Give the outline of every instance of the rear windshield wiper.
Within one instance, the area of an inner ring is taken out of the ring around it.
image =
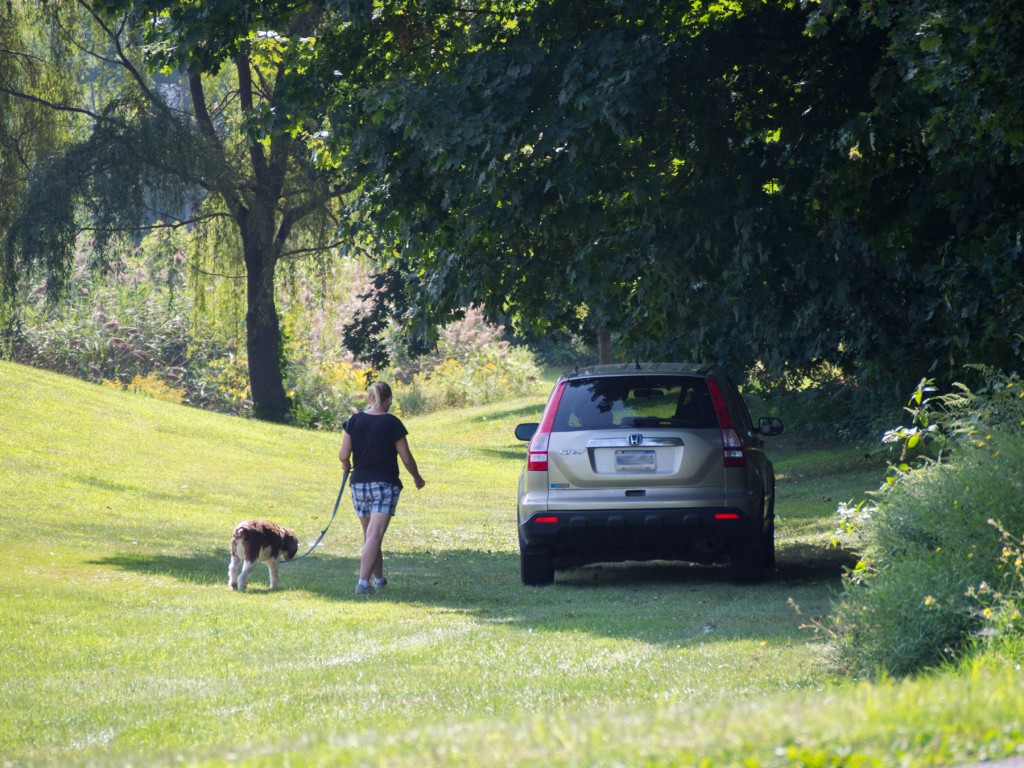
[[[644,417],[633,417],[630,424],[627,426],[641,427],[672,426],[674,421],[673,419],[662,418],[653,416],[648,416]]]
[[[633,417],[627,420],[623,420],[621,426],[625,428],[632,427],[661,427],[700,428],[706,426],[698,423],[692,419],[678,418],[666,418],[649,416],[643,417]]]

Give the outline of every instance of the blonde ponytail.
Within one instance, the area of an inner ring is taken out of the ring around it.
[[[374,381],[369,386],[367,395],[370,406],[379,406],[384,402],[392,397],[392,392],[390,386],[386,383],[382,381]]]

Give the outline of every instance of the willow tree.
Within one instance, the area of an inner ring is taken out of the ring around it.
[[[284,259],[331,249],[336,229],[330,214],[342,188],[313,167],[307,145],[305,104],[325,87],[306,70],[304,62],[314,56],[315,34],[329,20],[325,2],[227,0],[213,4],[173,0],[81,0],[46,3],[53,41],[87,60],[94,77],[107,83],[100,103],[56,101],[32,90],[9,90],[23,100],[79,115],[88,122],[85,136],[37,167],[7,239],[3,275],[6,297],[13,296],[21,279],[36,266],[45,269],[49,290],[57,296],[69,274],[77,235],[88,226],[100,252],[113,233],[161,221],[203,228],[214,237],[214,248],[240,250],[247,294],[246,330],[250,388],[257,416],[281,420],[290,408],[283,381],[282,341],[275,299],[275,272]]]
[[[66,139],[73,123],[70,114],[50,109],[45,102],[63,98],[69,92],[67,78],[63,77],[58,63],[41,56],[36,52],[45,46],[40,22],[44,19],[36,4],[19,1],[0,6],[0,234],[10,229],[14,213],[29,183],[33,166],[49,154]],[[4,317],[6,307],[0,304],[0,319]],[[33,98],[25,98],[28,93],[36,94]]]

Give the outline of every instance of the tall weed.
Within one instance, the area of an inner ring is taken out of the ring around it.
[[[146,250],[122,259],[109,274],[95,274],[85,268],[86,254],[81,254],[70,294],[58,305],[45,301],[45,287],[41,285],[23,309],[21,319],[6,348],[14,361],[98,383],[109,383],[142,393],[213,410],[243,414],[247,408],[248,384],[239,387],[238,376],[246,377],[244,357],[236,356],[234,339],[221,339],[196,325],[193,300],[176,281],[165,278],[155,281],[149,273]]]
[[[481,308],[469,308],[462,319],[440,329],[440,341],[435,351],[413,359],[399,358],[392,366],[376,369],[344,359],[315,366],[304,363],[293,364],[289,378],[294,405],[292,415],[298,424],[317,428],[338,429],[352,411],[363,406],[366,388],[372,380],[387,380],[393,387],[396,413],[407,416],[434,412],[443,409],[485,404],[531,394],[542,394],[541,373],[529,349],[510,345],[504,338],[504,328],[487,322]]]
[[[906,674],[962,655],[994,627],[995,612],[983,599],[1001,600],[1001,616],[1013,615],[1019,605],[1020,585],[1013,591],[1013,570],[1006,567],[1007,554],[1024,533],[1024,429],[1024,404],[1019,381],[1012,377],[994,377],[983,393],[970,393],[960,387],[954,397],[936,401],[930,413],[920,411],[926,400],[916,396],[911,405],[915,426],[900,429],[900,456],[885,487],[875,497],[876,504],[863,506],[853,527],[862,558],[847,578],[844,592],[828,620],[841,663],[856,673]],[[908,464],[909,449],[926,450],[925,437],[931,448]]]
[[[540,393],[541,374],[532,353],[524,347],[513,346],[504,339],[505,328],[487,322],[482,307],[472,307],[466,310],[464,318],[441,329],[437,350],[419,360],[418,371],[410,380],[399,380],[395,398],[403,403],[403,410],[408,414],[428,412],[439,408],[486,404],[508,398]]]

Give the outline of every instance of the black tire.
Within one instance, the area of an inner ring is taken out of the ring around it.
[[[768,530],[765,532],[763,545],[764,565],[765,570],[770,572],[776,569],[775,523],[774,504],[775,506],[775,483],[773,477],[772,482],[770,500],[767,506],[766,513],[768,518],[769,524]]]
[[[521,552],[521,579],[523,584],[529,586],[546,586],[554,583],[554,561],[552,555],[542,554],[531,554]]]
[[[764,577],[764,567],[765,555],[763,542],[759,541],[757,545],[747,548],[735,550],[730,554],[730,560],[734,582],[742,584],[760,583]]]
[[[773,518],[769,525],[769,529],[764,534],[764,538],[762,547],[763,565],[765,571],[769,572],[773,571],[776,567],[775,532],[775,524]]]

